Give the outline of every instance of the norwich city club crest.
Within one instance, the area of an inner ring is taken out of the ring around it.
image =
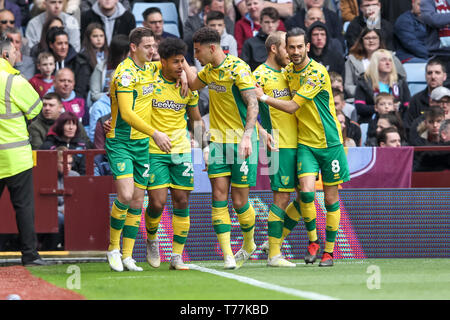
[[[125,162],[119,162],[121,163],[117,163],[117,169],[121,172],[125,171],[126,166]]]
[[[291,177],[287,176],[281,176],[281,178],[282,184],[286,186],[289,182],[289,178]]]

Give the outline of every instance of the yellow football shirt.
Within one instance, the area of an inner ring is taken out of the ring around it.
[[[247,107],[242,97],[241,92],[255,88],[255,82],[249,66],[243,60],[231,55],[227,55],[223,62],[217,68],[208,63],[198,74],[198,77],[204,84],[208,86],[209,92],[210,129],[211,141],[221,143],[240,143],[246,123],[247,111]],[[256,125],[254,137],[257,137]]]
[[[261,124],[265,130],[272,134],[275,140],[275,148],[297,148],[297,120],[295,114],[290,114],[279,110],[259,101]],[[290,100],[291,96],[286,76],[286,71],[283,69],[279,71],[272,68],[265,64],[262,64],[257,67],[253,73],[257,83],[260,85],[266,95],[277,99],[286,100]]]
[[[187,126],[187,117],[186,108],[197,106],[199,97],[197,91],[189,91],[188,96],[182,97],[180,92],[181,87],[176,88],[176,82],[171,82],[164,78],[160,71],[154,86],[153,97],[151,101],[152,110],[151,121],[151,126],[168,135],[171,140],[172,148],[170,152],[174,154],[181,153],[191,153],[190,135]],[[150,139],[150,153],[157,154],[165,154],[156,144],[153,139]]]
[[[336,116],[336,112],[332,94],[331,83],[328,72],[324,66],[311,59],[307,66],[296,72],[294,66],[291,62],[286,68],[289,85],[293,99],[300,107],[295,113],[298,124],[298,143],[315,148],[325,148],[337,145],[342,144],[342,133],[340,124]]]
[[[117,94],[121,92],[129,92],[133,93],[133,99],[129,101],[129,104],[137,115],[139,117],[147,123],[150,123],[151,113],[151,100],[154,83],[156,79],[160,65],[159,61],[156,63],[150,62],[146,63],[143,69],[136,65],[134,61],[128,57],[118,65],[112,78],[110,86],[111,110],[112,122],[111,124],[112,128],[106,135],[107,138],[130,139],[138,139],[149,138],[147,135],[133,128],[122,119],[119,107]]]

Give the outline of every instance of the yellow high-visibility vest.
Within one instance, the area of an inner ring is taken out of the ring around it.
[[[12,176],[29,169],[33,167],[33,162],[32,153],[27,126],[26,119],[32,119],[39,114],[42,108],[42,102],[38,94],[27,80],[19,74],[21,73],[12,67],[7,60],[0,58],[0,179]]]

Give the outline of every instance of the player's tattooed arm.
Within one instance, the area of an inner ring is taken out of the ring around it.
[[[244,101],[247,106],[247,111],[246,124],[244,129],[244,133],[240,142],[238,150],[239,156],[243,159],[248,158],[252,153],[252,144],[251,137],[255,126],[257,121],[258,112],[259,110],[257,97],[253,88],[250,90],[246,90],[241,92],[242,97]]]
[[[277,109],[291,114],[295,112],[300,106],[293,100],[286,100],[276,99],[269,96],[265,95],[262,89],[263,88],[257,87],[255,90],[258,100]]]
[[[259,109],[257,97],[254,89],[249,90],[241,91],[241,94],[244,101],[247,106],[247,113],[245,130],[244,134],[249,134],[250,136],[256,124]]]

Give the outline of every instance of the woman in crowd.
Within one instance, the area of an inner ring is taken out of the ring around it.
[[[395,127],[399,133],[401,139],[402,145],[407,145],[407,141],[405,132],[401,118],[397,112],[392,112],[385,114],[381,114],[378,119],[376,129],[376,135],[373,137],[368,137],[366,141],[366,146],[377,146],[377,137],[383,129],[391,127]]]
[[[377,29],[368,29],[366,26],[362,31],[358,39],[350,50],[345,66],[345,77],[344,86],[346,98],[354,98],[357,84],[360,77],[363,76],[366,71],[373,53],[379,49],[386,49],[384,42],[381,38],[380,31]],[[392,56],[398,74],[406,79],[406,72],[400,60],[394,55]]]
[[[77,116],[71,112],[63,112],[58,118],[53,126],[49,130],[46,139],[41,146],[40,149],[45,150],[54,150],[61,146],[65,146],[70,150],[84,150],[92,148],[92,144],[90,141],[86,141],[81,138],[80,129],[81,124]],[[73,156],[73,165],[72,169],[81,175],[85,174],[85,164],[84,155],[77,154]]]
[[[379,49],[373,53],[368,67],[363,77],[358,80],[355,92],[355,107],[357,111],[359,123],[368,123],[375,111],[374,107],[375,101],[375,97],[381,92],[385,92],[394,96],[395,101],[398,105],[398,110],[402,116],[408,106],[411,97],[406,79],[397,73],[392,54],[389,50]]]
[[[56,27],[63,28],[64,24],[62,20],[58,17],[49,17],[44,24],[42,30],[41,37],[39,43],[38,43],[31,48],[30,52],[30,56],[36,61],[38,55],[42,52],[50,51],[47,42],[47,33],[48,35],[50,29]]]

